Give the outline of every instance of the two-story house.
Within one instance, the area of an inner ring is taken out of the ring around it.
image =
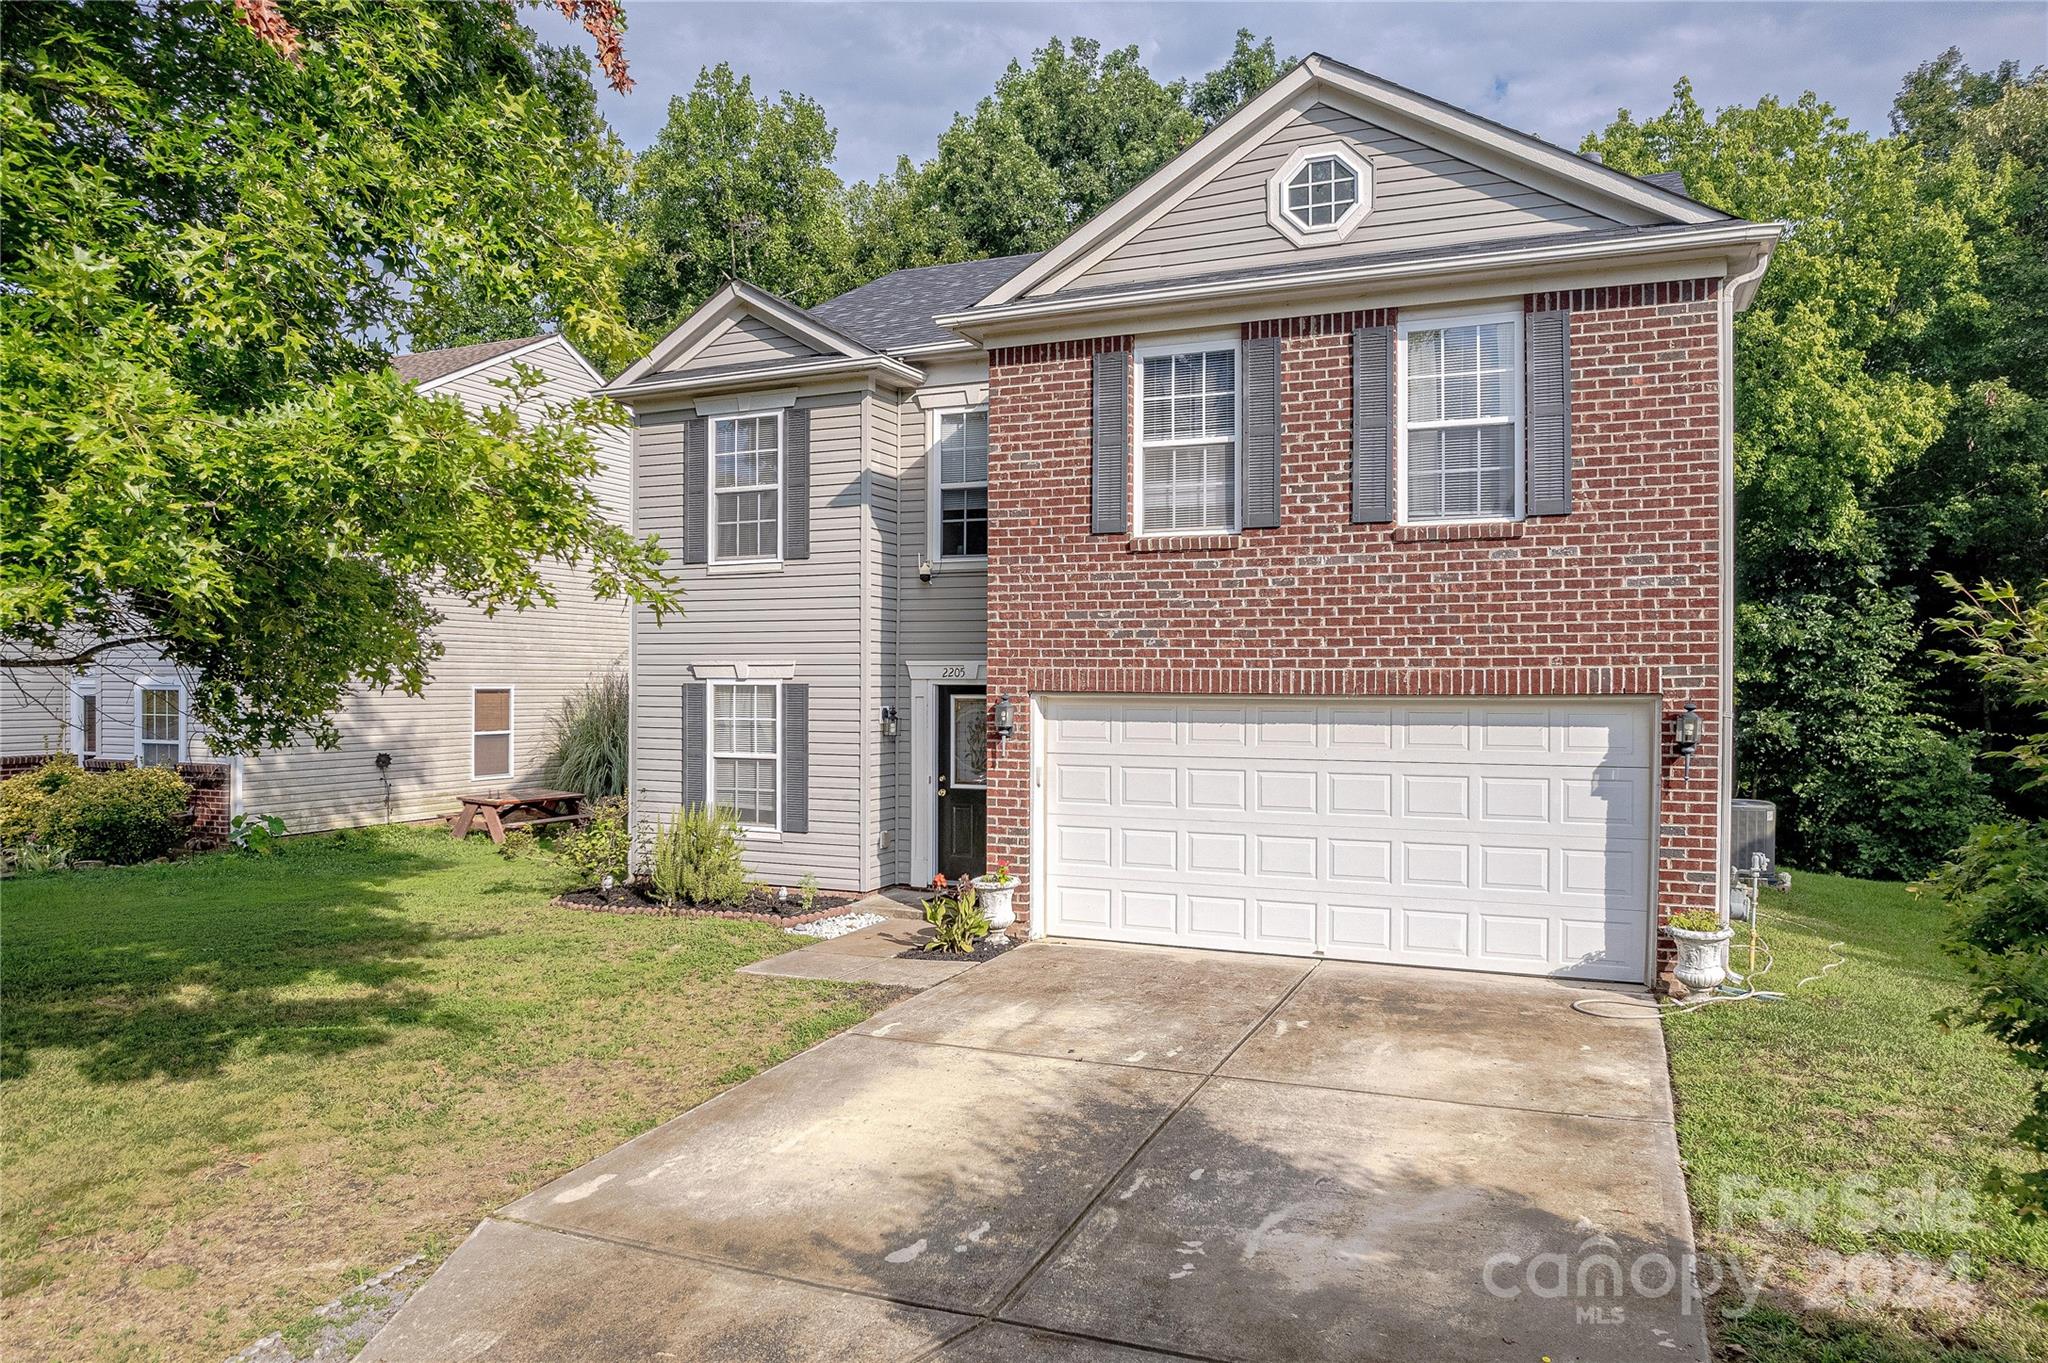
[[[737,810],[758,875],[862,889],[1005,865],[1020,878],[1019,917],[1038,934],[1633,981],[1652,977],[1662,916],[1723,902],[1731,676],[1731,337],[1779,234],[1692,201],[1670,177],[1636,178],[1316,55],[1047,253],[899,272],[806,311],[740,282],[710,300],[607,390],[635,412],[635,525],[679,551],[691,603],[684,619],[633,625],[634,772],[640,818],[711,800]]]

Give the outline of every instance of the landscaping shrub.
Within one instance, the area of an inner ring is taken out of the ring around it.
[[[563,702],[552,719],[551,751],[543,766],[543,778],[554,786],[575,790],[591,797],[623,796],[627,790],[630,692],[625,675],[615,667]]]
[[[155,766],[86,773],[67,758],[54,760],[36,771],[0,782],[0,845],[16,847],[34,843],[64,851],[72,861],[96,860],[122,864],[151,860],[177,847],[186,837],[185,813],[190,792],[188,784],[172,770]]]
[[[972,953],[979,942],[990,933],[990,925],[978,902],[978,897],[972,885],[964,880],[958,893],[953,895],[937,895],[925,902],[923,909],[925,919],[933,927],[933,936],[923,949]]]
[[[746,899],[752,884],[744,863],[738,821],[730,810],[716,806],[686,807],[658,830],[652,852],[650,878],[657,893],[668,902],[701,905],[737,906]]]
[[[608,877],[616,885],[627,881],[632,834],[628,821],[628,802],[622,795],[596,800],[590,807],[590,819],[584,827],[556,838],[553,851],[591,886],[602,887]]]

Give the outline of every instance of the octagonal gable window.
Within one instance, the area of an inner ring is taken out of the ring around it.
[[[1298,245],[1318,245],[1345,239],[1370,211],[1373,188],[1371,164],[1346,144],[1329,142],[1297,149],[1268,181],[1268,212],[1271,225]]]
[[[1307,161],[1291,177],[1286,186],[1285,210],[1298,226],[1311,230],[1332,228],[1358,201],[1358,175],[1348,163],[1336,156],[1322,156]]]

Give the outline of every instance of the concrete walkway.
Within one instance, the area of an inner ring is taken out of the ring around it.
[[[822,1363],[1143,1363],[1147,1360],[1624,1360],[1705,1358],[1700,1309],[1683,1291],[1692,1244],[1657,1023],[1599,1021],[1568,1009],[1584,989],[1552,982],[1209,953],[1039,942],[964,973],[765,1073],[514,1203],[476,1231],[361,1356],[370,1363],[465,1359],[818,1360]]]
[[[901,953],[930,941],[931,930],[918,907],[922,897],[911,892],[884,892],[870,896],[851,906],[848,912],[884,914],[889,921],[740,966],[740,973],[786,978],[875,983],[915,989],[929,988],[973,967],[976,962],[901,958]]]

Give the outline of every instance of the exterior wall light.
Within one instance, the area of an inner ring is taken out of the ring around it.
[[[881,712],[881,719],[882,735],[886,738],[894,740],[898,735],[899,728],[897,708],[891,706],[883,706]]]
[[[1014,733],[1014,714],[1011,700],[1005,695],[999,697],[993,708],[993,727],[999,739],[1007,740]]]
[[[1698,746],[1701,732],[1701,720],[1695,703],[1688,701],[1673,720],[1675,751],[1684,758],[1685,774],[1689,777],[1692,758]]]

